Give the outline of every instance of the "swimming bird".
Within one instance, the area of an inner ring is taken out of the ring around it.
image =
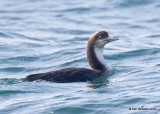
[[[61,83],[78,82],[83,82],[92,81],[108,73],[109,72],[109,68],[108,67],[105,63],[105,61],[103,55],[103,50],[105,45],[111,42],[118,40],[117,38],[113,38],[109,36],[108,32],[104,31],[100,31],[93,33],[89,38],[87,46],[87,59],[89,63],[89,64],[92,69],[84,68],[78,68],[72,67],[74,68],[68,68],[52,71],[44,73],[32,74],[23,79],[25,81],[46,80],[45,81]]]

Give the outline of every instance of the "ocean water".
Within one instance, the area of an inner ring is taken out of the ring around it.
[[[160,4],[159,0],[90,0],[57,0],[0,0],[0,114],[85,114],[160,114],[160,31]],[[41,81],[37,82],[22,82],[20,79],[30,74],[50,71],[70,67],[89,67],[86,57],[86,44],[90,35],[94,32],[101,30],[105,30],[112,36],[117,36],[120,40],[106,45],[104,52],[104,55],[106,62],[110,67],[112,71],[112,75],[108,77],[107,81],[102,84],[92,84],[88,82],[78,83],[53,83]]]

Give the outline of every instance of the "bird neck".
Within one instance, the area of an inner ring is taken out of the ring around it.
[[[99,48],[99,47],[92,45],[91,46],[88,42],[87,51],[87,57],[89,64],[90,65],[92,69],[102,71],[106,71],[106,67],[105,62],[103,55],[103,51],[104,47]]]

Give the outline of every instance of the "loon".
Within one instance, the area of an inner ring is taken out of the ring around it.
[[[31,82],[37,80],[43,80],[51,82],[60,83],[80,82],[83,82],[92,81],[109,73],[109,69],[105,63],[105,61],[103,56],[103,52],[104,46],[108,43],[118,40],[117,38],[113,38],[108,35],[108,32],[104,31],[100,31],[93,33],[89,38],[89,40],[87,46],[87,59],[89,63],[89,64],[92,69],[84,68],[78,68],[72,67],[74,68],[68,68],[52,71],[44,73],[32,74],[23,79],[24,81],[28,81]]]

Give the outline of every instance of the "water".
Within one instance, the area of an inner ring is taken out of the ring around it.
[[[50,0],[1,0],[0,3],[0,102],[0,114],[15,114],[19,113],[24,114],[144,114],[156,114],[160,113],[160,74],[160,18],[159,14],[160,10],[160,2],[157,0],[121,0],[117,1],[105,0],[96,0],[92,1],[82,0],[76,1],[60,0],[56,1]],[[69,83],[63,84],[44,82],[21,82],[20,78],[23,78],[30,74],[44,72],[69,67],[89,67],[86,58],[86,45],[89,35],[98,30],[105,30],[109,32],[110,36],[117,36],[120,40],[107,45],[104,51],[104,55],[106,62],[112,69],[113,73],[103,86],[90,85],[90,83]],[[138,108],[154,108],[150,110],[138,110]],[[128,108],[134,108],[131,110]]]

